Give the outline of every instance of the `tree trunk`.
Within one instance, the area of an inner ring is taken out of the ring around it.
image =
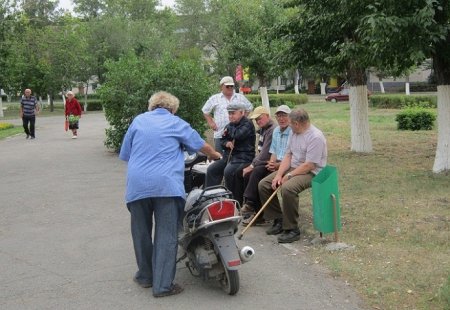
[[[381,93],[385,94],[383,93],[385,93],[384,85],[382,79],[383,78],[379,78],[379,84]]]
[[[300,93],[299,90],[299,71],[297,68],[295,71],[294,84],[294,88],[295,94],[299,94]]]
[[[436,153],[435,160],[433,167],[433,172],[438,173],[450,170],[450,85],[440,85],[437,87],[438,93],[437,99],[438,113],[437,117],[438,131],[438,140]]]
[[[327,83],[323,82],[320,83],[321,95],[326,95],[326,87]]]
[[[1,90],[0,88],[0,117],[4,117],[3,108],[3,104]]]
[[[409,76],[410,75],[406,76],[405,89],[405,91],[406,95],[410,95],[410,85],[409,80]]]
[[[86,88],[84,94],[84,111],[86,114],[87,110],[88,104],[87,102],[88,94],[89,81],[86,81]]]
[[[269,98],[268,97],[267,87],[263,86],[261,87],[260,88],[260,93],[262,102],[262,106],[264,107],[270,112]]]
[[[349,94],[350,105],[351,119],[351,149],[352,151],[365,153],[372,152],[372,143],[369,129],[368,110],[367,85],[359,85],[357,86],[351,86]]]

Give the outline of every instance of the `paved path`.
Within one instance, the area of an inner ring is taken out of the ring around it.
[[[150,290],[140,288],[131,281],[136,268],[129,229],[129,215],[123,201],[126,165],[118,159],[116,154],[107,151],[103,145],[104,130],[107,125],[102,112],[84,115],[80,122],[79,139],[72,140],[69,133],[63,132],[63,117],[39,117],[37,121],[36,140],[26,140],[24,134],[0,140],[0,309],[238,309],[366,309],[364,305],[351,288],[340,281],[335,280],[308,257],[304,241],[284,246],[277,244],[275,237],[265,235],[261,226],[251,229],[239,243],[253,246],[257,253],[254,260],[242,266],[240,271],[241,289],[237,296],[227,296],[215,282],[204,282],[191,276],[182,263],[178,266],[177,281],[185,287],[185,292],[180,295],[154,300]]]

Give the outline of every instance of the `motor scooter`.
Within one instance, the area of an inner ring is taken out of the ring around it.
[[[241,219],[239,203],[233,199],[232,193],[225,186],[216,186],[204,188],[206,169],[206,156],[200,153],[190,154],[185,153],[185,187],[187,195],[183,220],[183,227],[178,239],[179,245],[185,252],[178,261],[187,259],[186,265],[192,275],[207,280],[213,279],[218,280],[222,288],[230,295],[235,295],[239,290],[239,275],[238,270],[239,266],[251,260],[254,256],[254,250],[248,246],[238,249],[235,237]]]

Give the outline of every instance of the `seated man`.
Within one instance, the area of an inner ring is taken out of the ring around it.
[[[242,174],[242,169],[250,164],[255,156],[255,128],[252,121],[245,116],[245,107],[240,104],[231,104],[227,107],[230,123],[226,125],[221,140],[221,145],[224,150],[222,159],[213,163],[208,167],[206,175],[205,186],[207,187],[221,184],[223,177],[225,180],[225,185],[233,194],[234,198],[242,204],[242,190],[234,182],[236,174],[239,170]]]
[[[298,225],[299,209],[299,200],[298,195],[304,190],[311,187],[312,178],[319,173],[322,168],[326,166],[327,158],[327,147],[326,140],[323,134],[320,130],[310,123],[309,116],[305,110],[301,109],[290,112],[289,117],[293,134],[289,139],[286,153],[279,167],[278,171],[272,173],[260,181],[258,188],[261,201],[266,201],[277,188],[281,186],[282,206],[275,195],[265,210],[264,214],[266,219],[270,220],[274,220],[273,226],[265,232],[269,235],[276,235],[282,233],[278,238],[278,243],[289,243],[300,239],[300,231]]]
[[[255,158],[250,166],[244,169],[244,177],[246,181],[246,185],[244,195],[245,202],[241,211],[244,217],[243,224],[244,226],[249,224],[255,215],[261,208],[261,204],[258,189],[258,184],[261,180],[272,172],[278,170],[279,165],[285,154],[288,139],[292,132],[289,126],[289,114],[291,110],[287,105],[281,105],[276,110],[275,115],[279,125],[273,129],[274,125],[268,114],[265,117],[264,114],[257,115],[258,109],[257,107],[251,117],[252,118],[256,117],[257,123],[260,127],[260,137],[259,144],[262,140],[262,145],[260,153]],[[264,219],[261,214],[255,224],[264,223]]]

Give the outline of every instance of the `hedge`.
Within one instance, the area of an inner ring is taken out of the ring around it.
[[[396,109],[400,109],[410,107],[437,108],[437,97],[434,95],[374,95],[370,97],[370,105],[377,108]]]
[[[437,117],[433,112],[423,108],[408,108],[396,115],[396,121],[398,122],[398,126],[397,126],[399,130],[431,130],[433,127],[433,123]]]
[[[14,125],[10,123],[4,123],[0,122],[0,130],[4,130],[9,129],[14,127]]]
[[[276,107],[282,105],[286,105],[291,108],[295,108],[295,106],[307,103],[308,99],[307,95],[303,94],[269,94],[269,105],[272,107]],[[258,106],[262,105],[261,95],[257,94],[257,95],[250,94],[246,95],[247,99],[252,102],[254,106]]]

